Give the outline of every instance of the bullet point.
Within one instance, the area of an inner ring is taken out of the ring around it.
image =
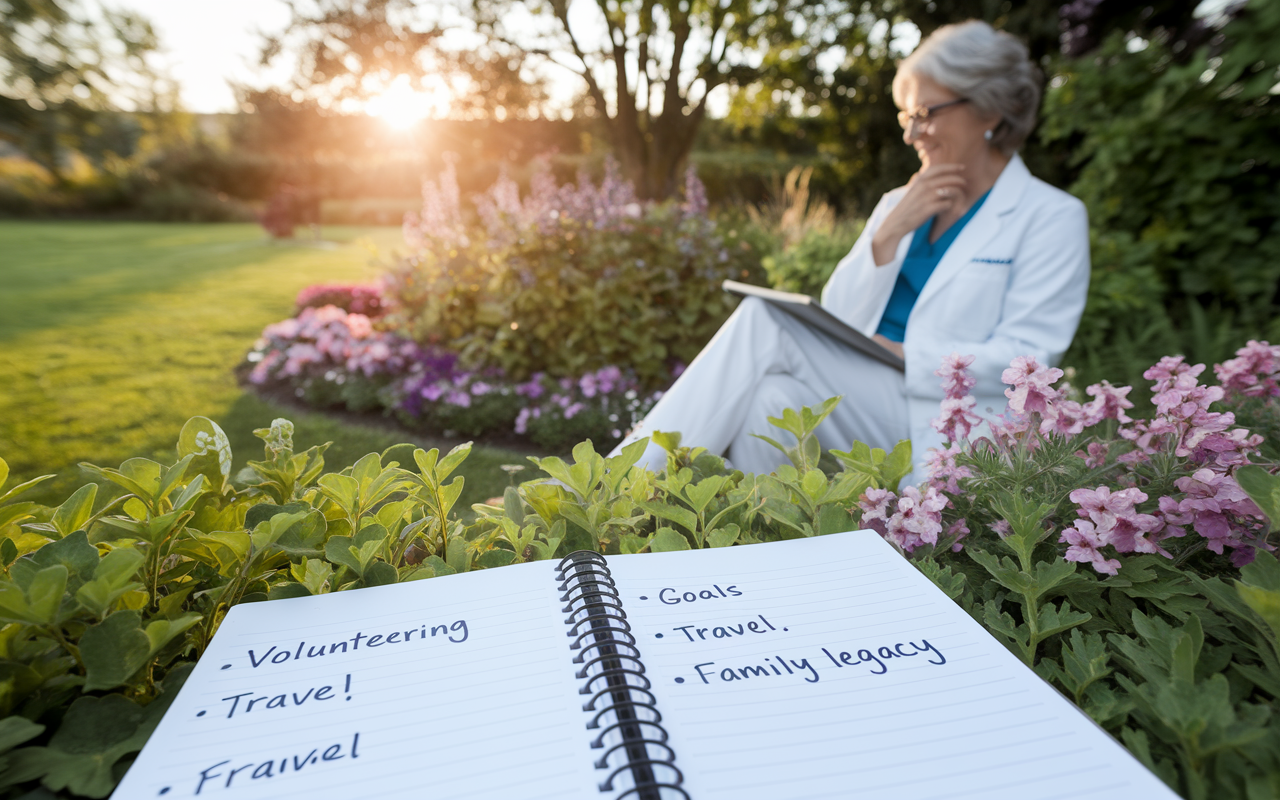
[[[225,664],[220,668],[223,670],[229,669],[233,665],[229,664]]]
[[[168,793],[169,792],[171,787],[164,787],[157,793],[160,795],[164,795]]]
[[[676,677],[675,680],[676,683],[680,684],[684,683],[684,678],[682,677]]]
[[[661,633],[657,633],[655,636],[660,639],[663,638],[663,634]]]
[[[787,627],[784,627],[783,630],[785,632],[789,630]]]
[[[204,710],[202,710],[197,713],[197,717],[201,717],[208,713]]]
[[[640,596],[639,599],[642,600],[646,600],[648,599],[647,596]]]

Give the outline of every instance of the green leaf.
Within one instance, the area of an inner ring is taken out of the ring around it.
[[[290,573],[298,583],[306,587],[309,593],[313,595],[318,595],[322,593],[326,584],[332,576],[334,571],[331,565],[322,559],[309,559],[304,557],[300,563],[290,564]]]
[[[189,419],[184,425],[179,435],[177,450],[179,458],[191,457],[187,470],[203,475],[216,493],[223,493],[230,478],[232,466],[232,451],[229,439],[223,430],[214,422],[206,417],[197,416]]]
[[[87,629],[80,639],[81,657],[86,669],[86,681],[84,687],[86,691],[109,689],[125,684],[133,675],[147,663],[151,654],[151,640],[141,626],[141,614],[133,610],[121,610],[112,614],[100,623]]]
[[[621,534],[618,540],[620,552],[624,554],[632,554],[639,553],[652,542],[653,535],[644,536],[635,534]]]
[[[696,515],[691,511],[682,507],[655,501],[643,501],[638,504],[646,511],[660,518],[679,524],[692,533],[697,530],[698,520]]]
[[[55,792],[66,790],[73,794],[91,798],[104,798],[112,792],[118,780],[118,761],[140,750],[152,733],[190,672],[190,665],[180,665],[169,672],[164,680],[162,695],[143,708],[117,693],[101,697],[81,697],[70,705],[57,731],[45,747],[27,747],[9,753],[9,768],[2,778],[11,786],[40,778],[45,788]]]
[[[1239,485],[1267,517],[1273,532],[1280,524],[1280,476],[1270,474],[1265,467],[1254,465],[1239,467],[1234,476]]]
[[[76,598],[84,608],[97,617],[104,617],[108,612],[112,604],[124,594],[136,588],[140,588],[140,584],[132,582],[132,578],[145,561],[143,554],[133,547],[117,547],[100,560],[95,571],[93,580],[85,583],[76,590]]]
[[[701,515],[712,500],[716,497],[729,479],[723,476],[713,476],[700,481],[697,485],[691,484],[685,488],[684,495],[697,514]]]
[[[650,552],[662,552],[686,550],[691,549],[687,539],[674,529],[667,527],[661,527],[656,532],[650,544]]]
[[[731,546],[740,536],[741,531],[738,525],[730,523],[724,527],[710,531],[707,535],[706,540],[710,547],[715,548]]]
[[[10,471],[8,464],[3,458],[0,458],[0,488],[2,488],[7,481]]]
[[[21,716],[13,715],[0,719],[0,754],[6,753],[15,747],[37,736],[45,730],[45,726],[33,722]]]
[[[94,502],[96,498],[98,486],[92,482],[81,487],[66,500],[55,512],[51,520],[51,524],[58,534],[58,538],[64,537],[82,528],[92,515]]]
[[[436,468],[435,473],[438,481],[442,482],[460,466],[470,454],[472,447],[472,442],[466,442],[455,447],[441,460]]]
[[[320,476],[317,482],[324,494],[332,500],[349,516],[354,517],[357,509],[360,486],[357,480],[351,477],[335,473]]]
[[[471,555],[468,549],[466,540],[460,537],[452,537],[448,542],[446,548],[446,562],[455,572],[464,573],[470,571]]]
[[[332,563],[349,569],[358,576],[363,568],[357,555],[358,550],[352,547],[352,537],[336,535],[331,537],[326,541],[324,549],[325,558]]]
[[[516,560],[516,553],[509,550],[495,548],[487,551],[481,554],[475,560],[475,565],[480,568],[494,568],[508,565],[512,563]]]
[[[1036,633],[1038,640],[1042,641],[1050,636],[1078,626],[1091,619],[1092,615],[1083,612],[1073,611],[1068,603],[1064,601],[1059,605],[1048,603],[1040,607],[1037,618],[1038,624]]]
[[[669,432],[655,431],[651,437],[652,441],[659,446],[669,454],[674,456],[679,448],[682,439],[681,432]]]
[[[456,574],[456,570],[438,556],[432,555],[423,560],[423,566],[431,569],[436,577],[448,575]]]
[[[88,542],[87,534],[83,531],[78,531],[62,539],[54,541],[17,560],[10,569],[10,575],[20,586],[27,587],[31,578],[40,570],[53,565],[61,565],[67,568],[71,580],[75,584],[91,579],[99,562],[98,550]]]
[[[0,505],[6,504],[14,498],[23,493],[46,481],[54,479],[56,475],[44,475],[18,485],[12,488],[0,496]]]
[[[376,561],[368,566],[362,575],[361,584],[365,587],[393,584],[398,581],[398,573],[394,566],[384,561]]]

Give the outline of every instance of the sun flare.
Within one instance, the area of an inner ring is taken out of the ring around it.
[[[406,130],[426,118],[443,116],[448,107],[448,99],[443,88],[432,90],[420,90],[413,87],[408,76],[400,75],[386,89],[365,102],[365,113],[383,120],[390,127],[397,130]]]

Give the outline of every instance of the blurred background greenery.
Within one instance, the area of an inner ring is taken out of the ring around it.
[[[1280,339],[1280,118],[1280,2],[1076,0],[1064,6],[1042,0],[767,2],[522,3],[515,0],[319,0],[293,6],[289,24],[262,37],[263,80],[236,86],[236,111],[201,115],[183,110],[176,85],[154,57],[164,44],[144,17],[86,0],[0,1],[0,216],[0,363],[0,450],[19,476],[67,470],[78,460],[111,461],[168,448],[183,418],[202,413],[224,424],[243,458],[256,453],[249,431],[281,413],[296,419],[301,445],[332,437],[336,464],[397,438],[394,432],[288,410],[239,390],[231,371],[264,325],[290,315],[296,290],[313,283],[370,280],[374,248],[384,260],[401,244],[395,224],[420,205],[420,184],[452,162],[463,197],[484,190],[505,172],[526,188],[537,157],[547,158],[557,179],[600,174],[611,155],[645,201],[678,197],[683,170],[691,164],[705,185],[714,217],[753,246],[762,279],[788,290],[815,293],[855,239],[876,197],[907,179],[918,165],[901,138],[888,89],[896,61],[937,26],[976,16],[1021,37],[1045,74],[1042,122],[1023,152],[1034,173],[1084,199],[1090,210],[1094,271],[1086,317],[1066,360],[1081,385],[1100,379],[1139,384],[1145,367],[1175,351],[1201,363],[1221,360],[1250,338]],[[507,478],[495,467],[520,455],[495,450],[475,491],[499,490]],[[307,223],[313,232],[289,244],[265,238],[254,220],[281,234]],[[671,52],[687,53],[673,70]]]

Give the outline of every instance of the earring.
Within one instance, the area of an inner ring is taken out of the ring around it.
[[[988,129],[984,133],[984,139],[988,142],[992,140],[993,136],[993,130]]]

